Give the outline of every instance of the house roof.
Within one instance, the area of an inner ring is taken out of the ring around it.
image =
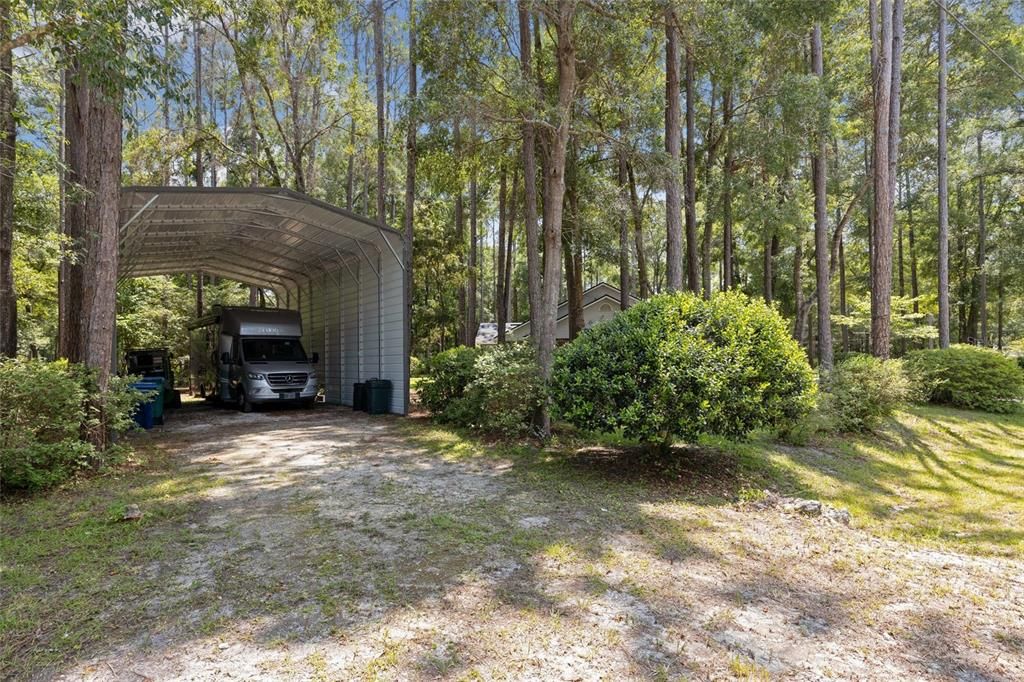
[[[602,301],[610,300],[617,306],[620,302],[620,289],[606,282],[601,282],[583,291],[582,297],[584,310]],[[528,336],[532,333],[531,321],[528,320],[517,326],[515,330],[516,336],[521,338]],[[568,318],[568,299],[560,301],[556,315],[556,323]],[[630,304],[640,303],[640,299],[630,294]]]

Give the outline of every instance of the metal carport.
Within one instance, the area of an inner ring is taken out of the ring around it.
[[[120,208],[119,279],[199,271],[274,290],[281,304],[302,312],[305,347],[320,354],[320,370],[328,402],[351,405],[354,382],[376,377],[393,381],[391,412],[405,415],[408,405],[408,350],[406,341],[409,322],[405,297],[405,269],[402,262],[403,240],[401,233],[356,214],[294,191],[278,188],[122,187]]]

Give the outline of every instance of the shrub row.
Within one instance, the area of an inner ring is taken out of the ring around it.
[[[908,373],[913,376],[919,385],[923,398],[929,402],[998,413],[1007,413],[1016,411],[1024,400],[1024,370],[1011,358],[995,350],[967,345],[954,345],[946,349],[913,351],[907,354],[905,361]]]
[[[584,430],[618,433],[641,441],[667,443],[678,437],[692,441],[702,435],[741,437],[758,428],[769,428],[798,437],[801,431],[821,429],[844,432],[870,430],[913,399],[995,412],[1016,410],[1024,399],[1024,372],[1013,359],[990,349],[966,346],[912,352],[903,360],[883,360],[863,354],[850,355],[821,377],[821,393],[814,419],[802,420],[816,405],[817,382],[801,347],[791,338],[787,324],[773,307],[729,291],[706,300],[690,294],[661,295],[638,304],[605,323],[586,329],[577,339],[558,350],[549,389],[556,416]],[[523,433],[545,396],[532,349],[524,343],[478,349],[459,347],[439,354],[424,365],[423,404],[443,421],[504,434]]]
[[[13,359],[0,361],[0,489],[5,491],[42,489],[59,483],[84,467],[107,464],[122,454],[118,448],[108,448],[101,452],[90,443],[91,437],[100,432],[122,433],[132,427],[132,413],[144,394],[131,388],[128,378],[112,377],[106,392],[99,391],[93,372],[80,365],[71,364],[62,360],[51,362],[36,360]]]

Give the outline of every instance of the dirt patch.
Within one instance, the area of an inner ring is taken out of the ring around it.
[[[461,679],[576,679],[783,677],[789,679],[1012,679],[1024,676],[1024,565],[1017,561],[917,550],[863,531],[774,508],[698,503],[670,492],[665,477],[700,482],[709,465],[701,458],[661,475],[654,490],[605,452],[583,453],[591,465],[611,467],[612,475],[580,475],[583,459],[556,466],[539,456],[448,456],[447,442],[419,436],[430,427],[324,407],[311,412],[186,411],[144,438],[166,451],[180,470],[215,479],[183,520],[142,519],[144,532],[162,533],[173,546],[164,557],[135,557],[138,576],[148,576],[156,587],[130,609],[109,593],[102,635],[89,639],[65,666],[25,672],[65,679]]]

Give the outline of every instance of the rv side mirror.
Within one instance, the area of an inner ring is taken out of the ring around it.
[[[318,352],[313,352],[312,354],[311,361],[313,364],[317,364],[319,361],[319,356]]]
[[[226,352],[222,352],[221,357],[221,363],[224,364],[230,364],[231,360],[230,355],[230,353]]]

